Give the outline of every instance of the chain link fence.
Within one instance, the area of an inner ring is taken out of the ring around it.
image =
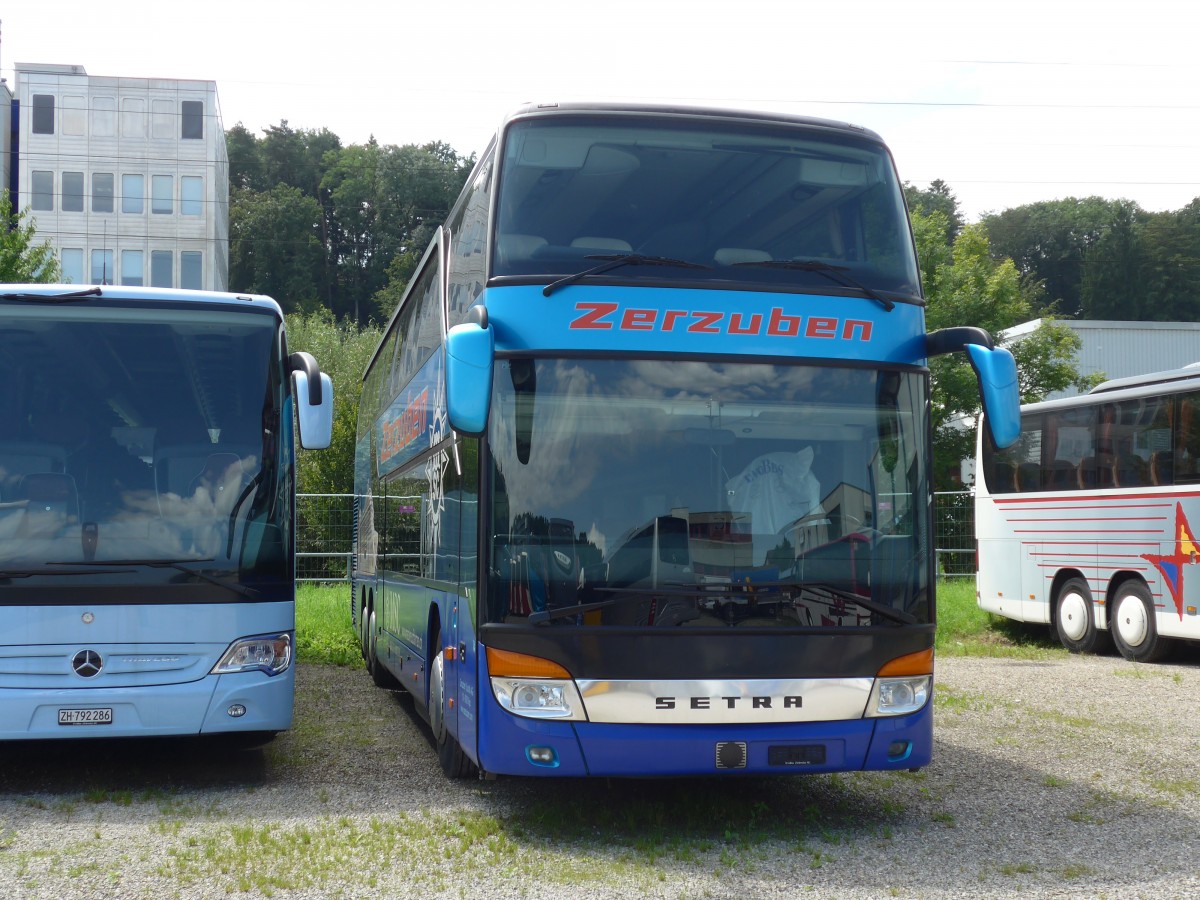
[[[976,571],[976,555],[973,494],[968,491],[935,493],[935,529],[934,538],[938,574],[950,577],[974,576]]]
[[[341,494],[299,494],[297,500],[297,580],[312,582],[344,582],[349,580],[353,537],[353,496]],[[935,548],[939,574],[950,576],[973,576],[975,572],[975,551],[973,497],[970,491],[935,493]]]
[[[353,537],[354,496],[345,494],[298,494],[296,500],[297,580],[309,582],[349,582]]]

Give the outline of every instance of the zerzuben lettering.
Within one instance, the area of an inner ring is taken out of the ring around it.
[[[874,324],[868,320],[843,319],[825,316],[806,317],[786,314],[781,308],[772,307],[766,315],[693,310],[622,309],[618,303],[590,301],[576,303],[577,316],[570,323],[571,330],[605,330],[747,336],[798,337],[816,339],[870,342]]]

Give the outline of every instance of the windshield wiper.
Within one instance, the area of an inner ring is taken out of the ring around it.
[[[768,588],[791,588],[795,590],[807,591],[818,596],[823,592],[833,598],[857,605],[871,612],[893,621],[904,624],[920,624],[920,620],[910,614],[862,596],[853,592],[824,583],[800,583],[793,581],[761,581],[746,584],[747,587],[755,589]]]
[[[879,303],[887,311],[893,311],[895,303],[847,274],[848,267],[835,265],[817,260],[762,260],[733,263],[737,266],[743,266],[800,270],[817,273],[845,287],[861,291],[865,296]]]
[[[548,297],[559,288],[625,265],[644,265],[667,266],[698,269],[711,269],[711,266],[685,260],[661,256],[645,255],[637,253],[589,255],[585,259],[605,260],[600,264],[566,276],[550,283],[543,288],[543,295]]]
[[[622,587],[592,587],[595,591],[621,595],[599,601],[534,612],[528,616],[528,624],[544,624],[554,620],[616,605],[632,600],[671,596],[712,599],[724,599],[743,598],[758,594],[764,588],[790,589],[796,592],[807,591],[820,597],[823,592],[830,598],[852,603],[889,620],[902,624],[920,624],[920,620],[910,614],[871,600],[849,591],[822,583],[803,584],[792,581],[760,581],[751,583],[710,584],[691,586],[680,584],[663,587],[638,588]]]
[[[624,595],[593,602],[533,612],[528,616],[528,624],[543,624],[556,619],[622,604],[631,600],[649,600],[656,596],[683,595],[691,596],[690,591],[656,588],[629,588],[593,586],[589,588],[597,592],[612,593]]]
[[[171,568],[249,598],[257,598],[261,596],[259,591],[231,581],[188,567],[183,563],[201,563],[214,562],[215,558],[204,558],[198,559],[191,558],[178,560],[148,559],[127,559],[96,561],[89,563],[60,562],[51,564],[65,566],[86,565],[110,567],[129,566],[142,566],[150,568]]]
[[[80,569],[74,566],[85,564],[67,563],[48,563],[45,567],[36,569],[23,569],[0,570],[0,579],[27,578],[32,576],[47,575],[61,576],[66,575],[75,576],[79,575],[116,574],[121,571],[133,571],[133,569],[121,570],[106,568]],[[71,568],[51,568],[51,566],[66,566]]]
[[[13,292],[0,294],[0,299],[7,300],[27,301],[53,303],[70,302],[91,299],[102,295],[101,287],[93,287],[88,289],[54,294],[43,294],[31,292]]]

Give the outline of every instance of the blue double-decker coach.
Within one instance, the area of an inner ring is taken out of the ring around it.
[[[934,621],[928,358],[951,350],[969,353],[998,445],[1015,437],[1016,379],[1012,356],[975,327],[926,334],[917,262],[899,182],[886,145],[870,131],[834,122],[744,111],[603,105],[550,105],[525,108],[505,120],[424,256],[365,374],[358,428],[353,616],[376,684],[407,689],[429,722],[447,775],[645,776],[917,768],[931,759]]]

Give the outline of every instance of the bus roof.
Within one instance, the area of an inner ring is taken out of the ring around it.
[[[1050,410],[1107,403],[1127,398],[1154,396],[1183,389],[1200,389],[1200,363],[1184,368],[1109,380],[1092,389],[1089,393],[1021,405],[1022,412],[1032,413]]]
[[[192,303],[205,303],[248,304],[255,307],[271,309],[281,318],[282,311],[278,303],[271,297],[259,294],[221,292],[137,286],[56,284],[6,284],[0,290],[0,300],[33,299],[38,297],[63,298],[69,295],[78,295],[81,300],[91,296],[104,299],[119,299]]]
[[[1200,379],[1200,363],[1194,363],[1179,369],[1109,380],[1102,383],[1091,390],[1089,394],[1096,394],[1122,390],[1143,386],[1164,385],[1191,380]]]
[[[871,140],[883,144],[883,139],[876,133],[864,127],[840,121],[769,111],[717,107],[695,106],[671,103],[649,104],[574,101],[561,102],[527,103],[506,117],[504,124],[520,119],[570,114],[629,114],[666,117],[724,119],[763,124],[780,124],[832,130]]]

